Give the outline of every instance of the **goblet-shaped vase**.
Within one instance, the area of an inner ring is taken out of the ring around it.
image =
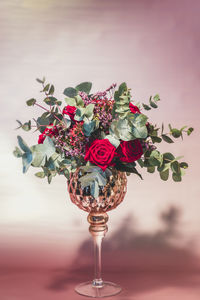
[[[81,209],[89,213],[87,220],[90,223],[89,230],[93,238],[94,244],[94,256],[95,266],[94,277],[93,281],[84,282],[75,287],[75,291],[79,294],[84,295],[90,297],[96,297],[98,298],[110,296],[118,294],[121,290],[120,286],[116,284],[111,282],[103,281],[101,274],[101,248],[102,240],[106,233],[108,229],[107,224],[108,218],[107,211],[111,210],[117,207],[123,200],[126,193],[127,187],[127,181],[126,174],[117,170],[112,168],[111,170],[112,174],[108,176],[107,180],[107,184],[101,189],[97,198],[94,198],[90,193],[90,188],[88,187],[82,189],[80,184],[79,179],[81,175],[80,169],[78,169],[73,173],[72,173],[69,181],[68,182],[68,189],[71,200],[76,205]]]

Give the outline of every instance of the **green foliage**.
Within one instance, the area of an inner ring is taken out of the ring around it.
[[[81,83],[74,88],[78,91],[85,92],[87,94],[89,94],[92,87],[92,83],[90,82],[85,82]]]
[[[109,141],[114,147],[118,148],[118,147],[120,144],[120,140],[116,138],[114,137],[116,136],[111,135],[110,133],[108,136],[107,134],[104,138],[104,139],[108,139]]]
[[[190,127],[187,131],[187,135],[189,136],[194,130],[194,128]]]
[[[162,138],[165,142],[170,143],[174,143],[174,142],[171,138],[164,134],[162,134]]]
[[[63,93],[65,95],[68,97],[72,98],[76,96],[77,94],[77,90],[71,87],[69,87],[65,89]]]
[[[136,166],[135,168],[136,164],[133,162],[134,163],[129,163],[127,164],[122,162],[118,160],[116,162],[116,169],[122,172],[126,172],[135,174],[139,176],[141,180],[142,179],[143,179],[141,174],[137,171]]]
[[[15,120],[18,122],[19,126],[17,129],[21,128],[26,131],[32,130],[31,129],[31,121],[30,119],[27,123],[26,121],[23,125],[19,120]]]
[[[36,99],[32,98],[28,100],[27,99],[26,104],[29,106],[34,106],[35,102],[36,104]]]
[[[44,101],[47,105],[53,106],[57,104],[58,100],[54,97],[53,96],[49,96],[45,98]]]
[[[103,173],[102,169],[97,166],[85,166],[80,168],[80,169],[83,173],[83,174],[79,180],[81,184],[81,188],[83,189],[86,187],[90,187],[90,191],[92,196],[96,199],[99,195],[99,187],[103,187],[105,186],[107,182],[107,178],[108,174],[110,174],[108,169],[104,172]]]
[[[96,125],[96,122],[93,120],[91,121],[87,119],[87,120],[85,119],[83,126],[83,131],[85,136],[89,137],[94,130]]]
[[[163,141],[169,144],[174,143],[174,139],[183,138],[184,133],[189,136],[194,130],[192,127],[184,126],[180,129],[174,128],[169,123],[169,132],[164,132],[164,125],[160,128],[148,122],[147,116],[141,113],[131,113],[129,106],[131,99],[130,91],[124,81],[115,92],[111,124],[105,129],[105,125],[101,123],[101,112],[104,113],[104,108],[100,107],[100,112],[98,117],[94,113],[95,104],[91,103],[86,106],[79,92],[87,93],[90,100],[90,92],[93,84],[89,82],[82,82],[74,88],[70,86],[64,90],[65,100],[66,105],[77,107],[74,119],[78,122],[83,121],[83,134],[92,141],[96,138],[108,139],[115,148],[119,147],[121,141],[129,141],[137,139],[141,141],[144,152],[144,155],[135,163],[129,163],[121,162],[117,156],[113,160],[116,169],[126,173],[127,175],[136,174],[142,179],[141,174],[136,170],[138,165],[142,168],[146,168],[149,173],[159,172],[160,178],[166,182],[172,174],[172,179],[176,182],[180,182],[188,166],[187,162],[179,162],[181,157],[175,157],[171,152],[160,153],[154,144],[160,143]],[[32,98],[26,101],[27,106],[39,106],[46,111],[36,120],[37,128],[41,133],[47,128],[51,128],[58,125],[57,129],[62,133],[62,142],[65,142],[59,147],[55,146],[56,138],[47,136],[42,144],[39,144],[29,147],[19,135],[18,137],[19,149],[17,146],[13,152],[17,158],[22,158],[23,168],[24,174],[30,166],[41,168],[41,171],[34,175],[39,178],[47,177],[48,183],[51,183],[53,177],[57,174],[64,175],[69,181],[71,173],[81,166],[81,176],[80,180],[82,188],[89,187],[91,194],[96,198],[99,194],[99,190],[107,184],[107,179],[110,171],[108,167],[104,173],[100,167],[85,162],[82,156],[73,157],[64,150],[74,150],[73,145],[70,146],[69,138],[73,122],[68,115],[63,115],[59,106],[63,103],[54,96],[55,88],[53,84],[45,83],[45,78],[41,79],[36,79],[42,86],[41,92],[45,94],[44,102],[49,108],[44,107],[37,103],[36,99]],[[159,96],[157,93],[154,97],[150,97],[148,105],[142,102],[142,107],[147,111],[158,107]],[[30,130],[32,126],[30,120],[24,123],[18,120],[19,127],[26,131]]]

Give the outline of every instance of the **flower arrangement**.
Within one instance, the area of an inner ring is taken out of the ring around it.
[[[146,168],[148,173],[153,173],[157,170],[162,180],[167,180],[171,171],[173,180],[177,182],[181,181],[185,170],[189,165],[185,162],[178,162],[183,157],[176,157],[170,152],[161,153],[158,149],[157,145],[163,141],[167,143],[174,143],[173,139],[182,138],[184,133],[190,135],[194,128],[185,126],[180,129],[174,128],[169,123],[169,132],[165,133],[163,124],[160,128],[150,122],[147,116],[142,112],[152,109],[156,109],[160,100],[159,94],[149,98],[149,104],[132,103],[132,98],[130,90],[124,82],[116,90],[116,84],[112,84],[105,92],[90,93],[92,85],[90,82],[84,82],[76,86],[75,88],[69,87],[64,90],[65,102],[63,107],[61,101],[54,97],[54,86],[46,82],[45,78],[36,80],[42,85],[42,93],[44,93],[44,100],[45,106],[39,104],[37,100],[33,98],[26,102],[28,106],[39,106],[43,111],[42,115],[35,119],[33,126],[31,120],[24,123],[17,121],[23,130],[28,131],[34,128],[39,132],[37,144],[29,147],[22,138],[18,136],[19,149],[17,146],[14,151],[14,156],[22,158],[23,168],[24,174],[30,166],[42,169],[34,175],[40,178],[47,177],[49,183],[56,174],[63,175],[69,180],[70,176],[77,168],[80,168],[81,175],[79,180],[82,188],[89,188],[93,197],[98,197],[100,189],[105,186],[111,169],[114,168],[127,174],[136,173],[142,180],[142,176],[137,168]]]

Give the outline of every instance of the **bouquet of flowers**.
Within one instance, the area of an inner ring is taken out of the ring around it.
[[[64,90],[64,104],[54,96],[54,86],[46,82],[44,78],[36,80],[43,86],[41,91],[44,95],[43,106],[34,98],[30,99],[25,103],[29,106],[39,106],[43,111],[42,115],[35,119],[23,123],[17,120],[19,127],[26,131],[35,128],[38,133],[37,144],[29,147],[22,138],[18,136],[19,147],[15,147],[14,156],[22,158],[23,172],[27,172],[29,166],[42,169],[34,175],[40,178],[47,177],[49,183],[56,174],[63,175],[69,180],[71,174],[79,168],[81,176],[79,180],[83,189],[88,187],[93,197],[98,197],[100,189],[106,185],[108,176],[114,168],[129,175],[133,173],[143,178],[137,168],[146,168],[149,173],[158,171],[162,180],[167,180],[171,171],[173,180],[177,182],[181,181],[188,164],[179,160],[183,157],[176,157],[170,152],[161,153],[156,146],[163,141],[167,143],[174,143],[174,139],[183,138],[184,133],[190,135],[194,128],[185,126],[180,129],[174,128],[169,124],[169,131],[165,133],[163,124],[160,128],[150,122],[144,111],[158,108],[159,95],[151,96],[148,105],[136,103],[132,100],[131,91],[124,82],[116,89],[116,84],[112,84],[105,92],[90,93],[92,85],[90,82],[83,82],[74,88],[69,87]]]

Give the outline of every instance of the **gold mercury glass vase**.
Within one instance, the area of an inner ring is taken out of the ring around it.
[[[123,200],[127,190],[127,181],[126,174],[117,170],[112,168],[111,170],[112,174],[107,178],[107,183],[100,191],[98,198],[91,196],[89,187],[82,189],[80,184],[79,179],[81,175],[80,169],[78,169],[73,173],[72,173],[69,181],[68,182],[68,189],[71,200],[76,205],[81,209],[89,213],[87,219],[90,224],[89,230],[93,238],[94,244],[94,258],[95,264],[94,277],[93,281],[84,282],[75,287],[75,291],[79,294],[90,297],[95,297],[99,298],[106,297],[118,294],[121,290],[120,286],[116,284],[111,282],[103,281],[101,274],[101,247],[102,241],[108,229],[107,224],[108,218],[107,211],[111,210],[117,207]]]

